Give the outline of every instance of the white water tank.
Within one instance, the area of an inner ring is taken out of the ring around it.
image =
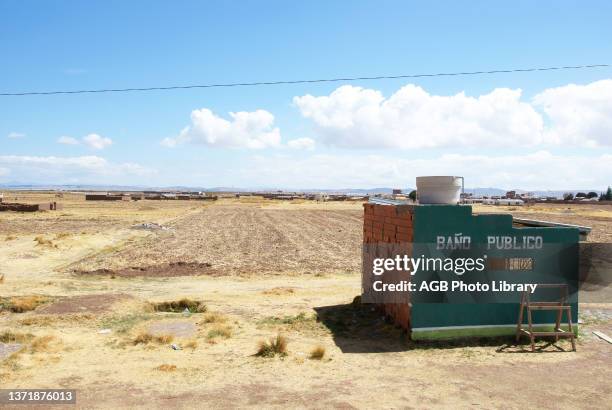
[[[420,204],[457,204],[460,200],[460,196],[463,184],[463,177],[455,176],[422,176],[416,178],[417,192],[418,200]]]

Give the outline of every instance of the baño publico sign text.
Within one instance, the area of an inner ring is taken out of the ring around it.
[[[535,297],[539,284],[569,284],[570,298],[577,296],[577,243],[547,243],[541,235],[484,235],[476,238],[460,233],[454,233],[449,235],[438,235],[432,243],[368,243],[363,245],[362,300],[367,303],[404,303],[408,301],[418,303],[517,303],[522,293],[527,292]]]

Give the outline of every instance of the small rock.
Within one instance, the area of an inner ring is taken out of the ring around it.
[[[171,344],[171,348],[174,350],[181,350],[180,346],[179,346],[176,344]]]

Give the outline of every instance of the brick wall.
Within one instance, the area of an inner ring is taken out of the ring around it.
[[[397,247],[389,246],[389,244],[397,244],[401,251],[411,253],[412,249],[413,231],[414,205],[382,205],[367,203],[364,206],[364,221],[363,232],[364,254],[364,263],[367,263],[368,258],[377,257],[391,257],[394,252],[398,251]],[[379,307],[394,323],[410,333],[410,303],[408,294],[404,303],[381,303]],[[367,280],[363,279],[362,283],[367,286]]]
[[[364,233],[363,240],[364,243],[404,243],[413,241],[413,224],[414,208],[410,205],[401,205],[397,206],[366,203],[364,206],[364,224],[363,229]]]

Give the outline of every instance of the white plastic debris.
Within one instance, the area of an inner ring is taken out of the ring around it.
[[[174,350],[181,350],[180,346],[179,346],[176,344],[171,344],[171,348]]]
[[[98,334],[109,334],[111,333],[111,329],[105,328],[106,329],[102,329],[98,331]]]
[[[159,224],[155,223],[140,223],[142,224],[137,224],[132,226],[132,229],[155,230],[169,230],[169,228]]]
[[[188,308],[185,308],[183,312],[182,311],[183,315],[183,316],[187,317],[190,316],[191,313]]]
[[[601,339],[611,344],[612,344],[612,338],[602,332],[598,331],[591,332]]]

